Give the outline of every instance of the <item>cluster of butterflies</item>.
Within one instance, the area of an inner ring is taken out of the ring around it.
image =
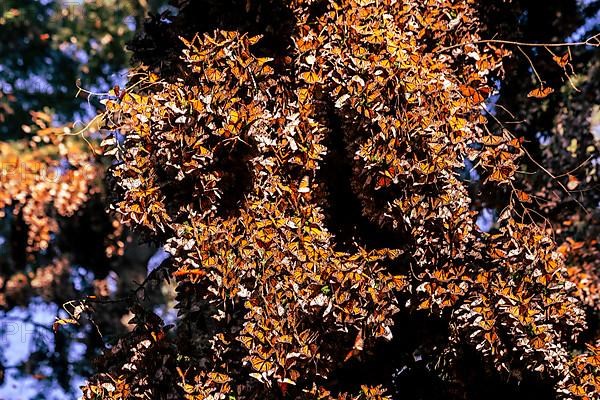
[[[52,126],[52,116],[42,112],[32,112],[33,126],[26,129],[32,134],[31,140],[0,143],[0,164],[2,169],[0,179],[0,213],[5,213],[8,209],[27,226],[26,252],[30,257],[49,248],[53,235],[59,231],[57,218],[71,216],[84,205],[87,201],[98,189],[96,182],[101,173],[101,166],[95,163],[86,144],[77,137],[69,136],[70,131]]]
[[[331,0],[315,8],[314,1],[288,1],[295,22],[287,54],[268,54],[268,42],[247,33],[218,30],[183,40],[177,80],[142,69],[136,76],[138,88],[107,102],[107,127],[125,135],[122,144],[112,137],[105,142],[105,150],[119,161],[111,170],[117,196],[111,207],[121,220],[164,244],[173,261],[170,273],[178,282],[178,328],[172,355],[164,353],[163,338],[137,333],[126,340],[137,359],[163,360],[134,370],[115,355],[110,374],[98,374],[88,381],[87,392],[119,397],[110,377],[125,377],[130,390],[143,383],[146,396],[155,397],[162,386],[184,391],[186,398],[261,398],[274,391],[297,398],[386,399],[383,387],[363,387],[361,394],[331,394],[327,389],[327,376],[350,359],[359,358],[380,339],[391,339],[394,316],[402,306],[450,318],[449,346],[470,345],[499,370],[525,368],[554,377],[577,377],[566,343],[584,329],[583,314],[568,284],[565,268],[552,240],[534,226],[517,222],[509,208],[498,222],[498,232],[489,236],[477,228],[469,194],[459,175],[467,157],[487,172],[486,182],[505,185],[513,179],[522,144],[507,133],[497,135],[484,131],[483,103],[492,92],[488,82],[508,52],[491,46],[477,46],[477,22],[470,1]],[[391,231],[403,238],[396,246],[372,250],[359,241],[341,249],[327,224],[328,187],[321,177],[332,136],[340,135],[352,170],[351,186],[365,216],[381,231]],[[212,318],[204,327],[204,347],[194,338],[200,309]],[[411,297],[409,305],[398,304],[399,295]],[[158,375],[165,381],[149,384]],[[460,41],[465,45],[445,50]]]

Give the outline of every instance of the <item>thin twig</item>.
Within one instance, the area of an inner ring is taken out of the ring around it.
[[[578,204],[583,210],[586,214],[590,214],[589,210],[578,200],[573,196],[571,191],[565,187],[563,183],[559,180],[557,176],[554,175],[541,164],[535,160],[525,148],[522,148],[524,152],[532,162],[549,176],[568,194],[570,198]]]
[[[541,78],[537,71],[533,62],[526,52],[520,47],[522,46],[517,46],[518,50],[525,56],[529,63],[543,90],[544,86],[544,82]]]
[[[596,47],[600,47],[600,34],[597,34],[583,41],[575,42],[549,43],[538,43],[524,42],[496,39],[487,39],[469,42],[461,43],[441,48],[435,51],[440,52],[470,45],[483,44],[503,44],[528,47],[566,47],[583,46],[587,45]]]

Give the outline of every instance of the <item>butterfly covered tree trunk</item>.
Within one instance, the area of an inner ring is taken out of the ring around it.
[[[175,326],[168,326],[138,303],[133,305],[135,329],[108,351],[84,389],[85,397],[225,399],[300,398],[381,399],[393,394],[396,373],[418,362],[443,386],[463,385],[477,373],[516,380],[537,379],[567,396],[590,396],[598,369],[592,344],[584,356],[572,358],[572,344],[586,326],[585,316],[556,245],[545,229],[523,218],[521,205],[527,194],[513,188],[523,151],[522,142],[505,130],[489,131],[484,108],[502,74],[502,61],[510,51],[495,44],[480,42],[480,24],[472,1],[311,0],[265,1],[179,2],[180,14],[168,21],[157,17],[147,22],[145,31],[132,45],[139,62],[129,86],[106,101],[106,128],[121,133],[104,140],[105,150],[115,161],[111,171],[114,213],[149,239],[162,244],[172,257],[166,275],[177,282],[179,312]],[[510,200],[491,233],[478,229],[475,202],[462,173],[468,165],[477,165],[481,187],[506,187]],[[356,373],[374,360],[385,360],[375,374]],[[459,394],[449,388],[447,396],[466,397]],[[398,358],[385,357],[391,347]],[[470,359],[472,371],[463,370]]]

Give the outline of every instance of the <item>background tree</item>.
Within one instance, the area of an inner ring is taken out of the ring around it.
[[[161,2],[131,1],[3,1],[0,5],[0,161],[1,168],[0,185],[0,294],[2,342],[2,381],[7,377],[1,396],[18,396],[66,397],[65,392],[75,396],[78,381],[91,372],[90,360],[96,356],[99,348],[116,333],[126,331],[127,308],[105,305],[96,317],[95,326],[84,323],[77,329],[68,328],[55,332],[52,328],[53,318],[69,316],[61,305],[85,295],[118,296],[137,286],[132,281],[142,282],[146,275],[146,265],[150,249],[133,243],[119,223],[106,215],[104,172],[106,166],[92,148],[98,150],[100,136],[93,122],[83,136],[78,134],[97,112],[100,100],[79,88],[101,93],[125,81],[130,54],[124,48],[150,9],[157,10]],[[68,311],[81,313],[82,308],[69,307]],[[105,335],[104,340],[98,335],[98,329]],[[11,389],[17,379],[17,389]]]

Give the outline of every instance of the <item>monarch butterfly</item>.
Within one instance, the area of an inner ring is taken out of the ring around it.
[[[212,82],[220,82],[223,78],[223,72],[217,69],[213,68],[209,68],[205,70],[205,74],[208,80]]]
[[[298,92],[298,102],[301,104],[305,104],[309,96],[309,90],[305,88],[301,88]]]
[[[310,181],[308,175],[305,175],[300,182],[298,190],[299,193],[306,193],[310,192],[310,185],[309,187]]]
[[[265,229],[257,232],[256,235],[257,240],[265,244],[271,243],[273,239],[275,236],[275,232],[274,232],[270,229]]]
[[[498,145],[506,142],[506,139],[501,136],[495,135],[487,135],[481,139],[481,143],[487,146],[496,146]]]
[[[363,393],[368,397],[366,398],[381,398],[375,396],[381,396],[385,395],[385,390],[383,390],[380,386],[372,387],[361,385],[361,389]]]
[[[530,344],[537,350],[544,348],[546,344],[546,334],[536,335],[533,339],[530,339]]]
[[[580,396],[586,396],[586,391],[582,386],[574,384],[571,384],[568,388],[569,392],[570,392],[575,395]]]
[[[240,117],[240,113],[239,112],[235,110],[231,110],[229,114],[229,120],[231,124],[234,124],[239,121]]]
[[[530,203],[532,200],[530,195],[523,191],[519,190],[515,190],[515,193],[519,201],[523,202],[524,203]]]
[[[452,117],[449,122],[450,122],[450,125],[453,130],[461,130],[465,128],[467,123],[466,119],[458,117]]]
[[[306,38],[302,38],[296,41],[296,45],[300,53],[304,53],[315,48],[314,42],[310,39]]]
[[[514,171],[514,167],[507,165],[501,165],[500,167],[495,169],[492,173],[489,178],[489,180],[494,181],[501,182],[499,183],[506,182],[512,177]]]
[[[190,281],[190,282],[195,283],[199,281],[200,279],[206,275],[206,271],[202,269],[196,269],[188,270],[187,267],[186,268],[177,270],[173,274],[174,277],[180,277],[187,276]]]
[[[228,375],[222,373],[210,372],[208,375],[209,379],[214,382],[220,384],[224,384],[232,380],[231,379]]]
[[[426,309],[430,308],[430,303],[431,303],[430,299],[427,299],[420,303],[420,304],[418,308],[420,310]]]
[[[359,331],[359,332],[356,337],[355,340],[352,350],[349,351],[346,356],[344,360],[344,362],[345,362],[359,354],[363,349],[364,347],[364,340],[362,334],[363,333]]]
[[[471,86],[466,86],[462,85],[461,87],[460,85],[460,91],[462,95],[468,98],[469,98],[476,104],[482,103],[485,100],[481,94]]]
[[[566,66],[569,62],[569,53],[567,52],[561,57],[555,55],[552,57],[555,62],[562,68],[565,68]]]
[[[389,176],[385,175],[383,173],[377,177],[377,180],[375,188],[376,190],[384,188],[390,186],[393,181],[392,180]]]
[[[320,83],[321,79],[320,75],[313,71],[307,71],[309,72],[304,72],[300,74],[300,78],[304,80],[306,82],[310,84]]]
[[[484,338],[492,345],[496,342],[498,341],[498,337],[494,330],[490,330],[492,331],[487,332],[484,334]]]
[[[258,356],[250,356],[249,359],[253,369],[259,372],[263,372],[268,373],[272,371],[273,365],[273,363],[269,361],[265,358]]]
[[[571,175],[568,175],[568,181],[566,186],[568,190],[574,190],[579,186],[580,182],[577,178]]]
[[[538,88],[531,91],[527,94],[527,97],[531,98],[532,97],[541,99],[546,97],[552,93],[554,92],[554,88],[548,87],[544,88],[543,86],[540,88]]]
[[[434,164],[430,164],[426,162],[420,162],[418,165],[419,168],[422,173],[427,175],[432,173],[435,172],[435,166]]]
[[[553,275],[549,274],[542,274],[535,280],[539,283],[546,286],[548,285],[548,283],[552,281]]]

